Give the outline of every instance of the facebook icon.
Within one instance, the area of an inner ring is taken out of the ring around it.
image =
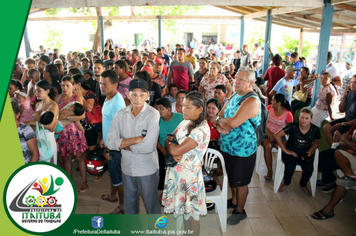
[[[92,227],[96,229],[101,229],[103,226],[103,218],[100,216],[94,216],[92,219]]]

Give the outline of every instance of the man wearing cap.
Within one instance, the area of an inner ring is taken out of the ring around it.
[[[179,89],[182,89],[186,91],[189,91],[189,82],[194,83],[194,71],[193,67],[191,63],[186,61],[185,58],[185,51],[183,48],[179,48],[178,51],[178,60],[173,61],[170,65],[169,69],[168,80],[168,86],[174,83],[175,84],[177,85]]]
[[[122,156],[121,165],[124,190],[124,206],[126,214],[139,214],[139,195],[141,194],[147,214],[161,214],[157,188],[159,180],[158,163],[158,155],[156,150],[159,133],[159,122],[160,116],[158,111],[146,103],[150,95],[149,95],[147,82],[141,79],[133,79],[129,85],[129,91],[126,96],[132,101],[130,105],[118,111],[114,117],[108,136],[108,147],[110,150],[121,151]]]
[[[93,73],[93,71],[89,68],[90,64],[90,60],[86,57],[83,57],[81,60],[82,70],[81,68],[81,72],[84,76],[84,73],[89,72]]]
[[[295,79],[296,77],[296,72],[300,70],[297,69],[291,65],[289,65],[285,70],[286,74],[285,77],[284,77],[278,81],[269,94],[269,95],[271,98],[276,94],[283,94],[286,98],[291,105],[292,94],[293,92],[293,87],[299,84],[299,80]]]
[[[117,192],[120,200],[119,205],[110,213],[115,214],[123,214],[124,206],[124,198],[122,181],[121,162],[122,155],[118,149],[105,148],[108,146],[108,139],[109,131],[115,115],[121,109],[125,107],[125,103],[123,98],[119,92],[118,94],[117,88],[119,80],[117,75],[114,71],[110,70],[106,70],[101,74],[100,81],[100,87],[101,93],[106,95],[106,98],[102,108],[102,134],[103,136],[100,142],[100,147],[105,147],[104,151],[103,156],[107,159],[108,169],[110,176],[111,181],[110,186],[110,193],[106,195],[102,195],[101,199],[105,201],[114,202],[118,201],[116,196]]]
[[[283,67],[282,65],[283,69],[284,69],[291,64],[291,59],[290,61],[291,55],[290,51],[289,53],[288,51],[285,55],[285,60],[283,60]]]
[[[195,71],[197,60],[197,59],[194,55],[194,48],[190,48],[189,51],[188,55],[185,56],[185,60],[191,63],[193,67],[194,71]]]
[[[164,97],[168,92],[168,90],[166,82],[166,75],[165,77],[162,73],[164,69],[164,65],[163,60],[162,58],[157,57],[154,62],[155,62],[153,69],[153,73],[154,72],[151,76],[152,80],[161,86],[161,96]]]
[[[154,61],[156,57],[156,53],[157,55],[156,51],[153,51],[153,50],[149,52],[149,60],[150,60]]]
[[[352,60],[348,60],[346,63],[346,70],[347,70],[343,78],[342,79],[342,85],[339,89],[340,95],[342,98],[343,92],[345,90],[346,86],[348,86],[351,79],[356,72],[353,67],[353,63]]]

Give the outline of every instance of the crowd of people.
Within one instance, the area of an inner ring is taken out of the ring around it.
[[[186,226],[199,234],[199,215],[207,214],[207,208],[203,174],[203,157],[208,147],[223,153],[232,194],[226,205],[233,210],[226,223],[234,226],[247,217],[244,208],[255,163],[257,146],[262,144],[268,172],[265,181],[272,181],[272,148],[279,146],[283,152],[282,159],[285,165],[284,182],[279,189],[280,193],[286,191],[297,164],[301,165],[303,171],[300,186],[305,195],[312,196],[307,184],[313,171],[313,158],[321,137],[319,127],[323,128],[329,145],[336,142],[340,144],[340,148],[320,153],[319,168],[324,176],[319,182],[320,186],[336,185],[334,194],[326,207],[311,217],[318,219],[325,219],[333,216],[333,209],[346,193],[346,189],[356,187],[355,129],[356,125],[356,73],[349,73],[342,78],[331,61],[332,55],[328,52],[328,64],[321,76],[308,68],[305,60],[295,52],[285,54],[285,60],[278,54],[270,54],[270,67],[261,79],[259,69],[263,56],[262,50],[254,43],[255,53],[250,53],[247,45],[243,45],[243,51],[234,51],[233,58],[224,57],[224,50],[220,44],[216,50],[211,49],[204,55],[195,52],[196,44],[187,49],[177,43],[175,50],[170,47],[158,47],[151,51],[121,48],[108,41],[102,54],[90,51],[62,54],[56,49],[49,53],[42,49],[32,58],[26,59],[23,66],[21,60],[17,61],[9,89],[13,109],[25,162],[45,161],[57,164],[72,176],[72,158],[77,161],[82,182],[78,192],[86,192],[88,188],[85,159],[89,152],[102,147],[110,176],[110,192],[101,196],[102,201],[119,202],[112,214],[139,214],[139,194],[141,194],[147,214],[161,214],[161,204],[166,213],[184,214]],[[313,82],[319,78],[321,85],[315,107],[309,108],[313,94]],[[339,111],[345,113],[345,117],[337,120],[333,119],[334,102],[340,100]],[[267,128],[260,144],[255,129],[265,123]],[[340,168],[346,175],[338,180],[331,172]],[[219,186],[220,162],[213,178]],[[166,166],[167,156],[172,156],[176,164]],[[46,150],[37,144],[44,141],[48,143]],[[325,119],[333,121],[323,127],[320,126]],[[267,120],[262,119],[264,110],[269,114]],[[101,175],[97,175],[95,181],[101,181]],[[347,70],[353,70],[349,62]],[[164,190],[160,196],[158,190]]]

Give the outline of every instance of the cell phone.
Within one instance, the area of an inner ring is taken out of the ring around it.
[[[300,156],[305,159],[303,160],[307,162],[311,161],[311,156],[308,156],[308,153],[305,153]]]
[[[175,134],[167,134],[166,137],[166,139],[170,141],[171,142],[178,144],[178,142],[176,138]]]

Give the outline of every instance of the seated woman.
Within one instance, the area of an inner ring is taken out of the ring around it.
[[[295,99],[291,102],[292,106],[291,105],[292,112],[296,112],[295,111],[304,107],[308,107],[311,103],[311,102],[313,95],[313,84],[312,82],[318,78],[319,74],[314,75],[310,75],[310,71],[308,67],[302,67],[300,71],[300,83],[295,87],[296,91],[301,91],[303,94],[307,92],[307,97],[305,102],[297,99]]]
[[[185,97],[187,93],[185,90],[179,90],[176,95],[176,102],[172,103],[172,107],[171,111],[173,112],[180,113],[182,114],[183,112],[183,108]]]
[[[211,148],[216,150],[220,152],[220,147],[219,143],[220,141],[220,134],[217,130],[216,126],[215,121],[221,109],[221,107],[220,103],[217,99],[213,98],[208,100],[206,104],[207,114],[206,118],[210,129],[210,139],[208,148]],[[217,158],[216,161],[218,165],[218,167],[216,171],[213,176],[213,179],[216,183],[218,185],[221,187],[221,184],[217,177],[222,174],[221,164],[219,160]]]
[[[273,147],[278,148],[274,135],[280,130],[293,121],[293,116],[290,110],[290,106],[288,102],[283,94],[277,94],[272,97],[272,104],[267,107],[269,112],[269,116],[267,122],[267,134],[268,138],[265,139],[262,144],[264,151],[264,157],[268,171],[266,176],[263,177],[267,180],[271,180],[273,175],[272,170],[272,154],[271,152]]]
[[[302,177],[300,181],[300,189],[308,196],[312,196],[311,191],[307,188],[307,184],[313,172],[313,162],[315,149],[318,148],[321,136],[319,128],[312,124],[313,112],[308,108],[303,108],[300,113],[299,118],[299,122],[291,123],[274,135],[279,146],[282,150],[282,160],[285,165],[284,178],[284,183],[279,187],[279,192],[284,192],[290,183],[297,164],[299,164],[303,170]],[[285,145],[281,138],[287,134],[289,137]]]
[[[318,93],[318,99],[316,102],[315,107],[312,108],[312,113],[313,111],[314,117],[312,123],[313,124],[320,128],[323,121],[328,118],[331,120],[334,120],[332,114],[332,107],[334,103],[335,98],[338,94],[337,90],[335,86],[331,80],[330,74],[327,72],[323,72],[320,79],[321,86]]]

